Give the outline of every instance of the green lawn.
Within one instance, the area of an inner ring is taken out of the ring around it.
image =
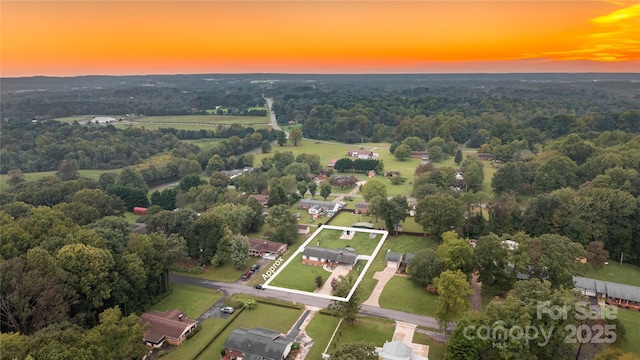
[[[398,276],[394,276],[386,285],[379,299],[380,307],[429,316],[434,316],[438,297],[429,293],[424,289],[414,284],[408,277]],[[397,295],[402,293],[402,297]]]
[[[322,353],[326,347],[339,321],[337,317],[319,313],[317,313],[309,323],[306,328],[306,332],[314,341],[313,345],[306,357],[307,360],[320,360]]]
[[[231,319],[209,318],[202,322],[200,330],[183,344],[177,347],[171,347],[164,351],[160,352],[162,359],[172,360],[195,359],[197,355],[203,351],[222,330]]]
[[[381,235],[377,234],[375,238],[371,239],[369,233],[361,232],[357,232],[351,240],[339,239],[343,232],[340,230],[323,229],[308,246],[317,246],[332,249],[351,247],[359,254],[364,255],[371,255],[381,239]]]
[[[172,292],[167,296],[151,307],[151,310],[161,311],[162,312],[174,309],[179,309],[190,318],[194,319],[198,317],[223,296],[219,293],[212,289],[173,283],[171,285]]]
[[[341,324],[337,334],[329,348],[328,352],[331,353],[342,344],[363,341],[371,343],[380,348],[386,341],[391,341],[395,328],[395,322],[392,320],[374,317],[358,317],[354,325],[349,324],[345,322]]]
[[[223,140],[225,140],[226,139],[218,138],[204,138],[206,139],[188,140],[182,140],[185,142],[193,144],[198,146],[202,151],[206,151],[212,148]]]
[[[435,250],[438,245],[437,242],[432,239],[423,237],[415,236],[402,235],[398,237],[389,236],[386,240],[383,246],[369,268],[360,285],[362,289],[362,295],[364,299],[368,298],[379,280],[373,279],[373,274],[384,269],[386,265],[385,257],[388,250],[404,253],[411,252],[415,253],[421,249],[431,249]]]
[[[336,226],[343,226],[350,227],[355,222],[368,222],[374,224],[374,228],[386,228],[385,222],[380,218],[376,221],[375,217],[362,214],[356,214],[346,211],[341,211],[338,215],[334,216],[328,224]],[[403,231],[416,233],[420,233],[424,232],[422,226],[416,224],[414,217],[407,216],[403,224]],[[358,201],[354,199],[354,203]],[[358,200],[362,202],[362,199]]]
[[[597,271],[593,270],[589,271],[583,276],[600,280],[608,281],[640,287],[640,266],[623,263],[621,267],[619,260],[617,261],[610,259],[609,261],[609,265],[605,265],[602,269]]]
[[[204,273],[200,274],[189,274],[189,276],[199,278],[224,282],[234,282],[239,279],[242,275],[247,269],[238,270],[234,268],[231,262],[229,262],[221,267],[217,267],[210,265],[206,265]]]
[[[413,343],[421,344],[429,346],[429,353],[428,358],[431,360],[444,360],[444,350],[445,344],[441,342],[436,341],[430,337],[424,334],[415,331],[413,339]]]
[[[252,310],[244,309],[225,330],[220,333],[204,350],[196,359],[218,359],[224,343],[232,331],[241,327],[249,328],[258,327],[262,327],[287,333],[304,310],[261,303],[258,303],[257,307]]]
[[[624,352],[630,352],[640,356],[640,333],[640,312],[631,310],[622,309],[618,309],[617,317],[624,326],[626,333],[625,340],[617,344]]]
[[[272,157],[276,151],[282,152],[291,151],[295,157],[300,154],[304,153],[311,154],[316,154],[320,156],[321,164],[324,168],[329,161],[335,158],[339,159],[346,157],[347,151],[350,149],[358,148],[358,145],[323,143],[316,142],[312,140],[308,140],[304,139],[298,146],[293,146],[293,144],[289,143],[282,147],[277,145],[272,147],[272,151],[266,154],[258,153],[255,154],[255,164],[259,164],[264,157]],[[348,192],[346,191],[338,191],[341,192]]]
[[[315,278],[319,275],[323,277],[323,283],[328,279],[331,273],[325,270],[320,266],[306,265],[301,263],[302,257],[300,253],[292,262],[288,264],[286,268],[269,284],[271,285],[286,288],[301,290],[302,291],[313,292],[316,288]]]

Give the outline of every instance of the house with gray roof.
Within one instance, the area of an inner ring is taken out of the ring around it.
[[[248,360],[281,360],[286,358],[290,351],[293,343],[293,340],[286,337],[278,331],[257,327],[251,329],[243,328],[239,328],[231,332],[224,345],[225,353],[222,359],[227,360],[241,359]]]
[[[623,307],[627,307],[640,310],[640,287],[612,282],[577,276],[573,276],[574,288],[586,295],[590,297],[594,297],[598,299],[604,299],[608,304]]]
[[[315,265],[334,267],[337,265],[347,265],[352,266],[356,263],[358,255],[356,252],[345,250],[347,249],[333,249],[309,246],[304,249],[302,253],[302,264]]]
[[[412,348],[408,345],[402,342],[398,341],[386,341],[382,348],[377,348],[377,352],[381,360],[428,360],[428,357],[422,356],[422,354],[416,354]]]

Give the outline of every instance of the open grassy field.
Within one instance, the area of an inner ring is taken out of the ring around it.
[[[304,153],[311,154],[316,154],[320,156],[321,165],[325,167],[330,160],[335,158],[339,159],[347,156],[347,151],[350,149],[357,148],[357,146],[353,145],[333,143],[322,143],[311,140],[305,139],[297,146],[293,146],[293,144],[287,144],[281,147],[277,145],[273,146],[272,151],[266,154],[256,153],[254,164],[260,164],[262,159],[266,157],[272,157],[276,151],[282,152],[291,151],[295,157],[300,154]]]
[[[151,310],[161,311],[162,312],[173,309],[179,309],[189,317],[193,319],[198,317],[208,309],[212,305],[222,297],[222,293],[219,293],[214,290],[200,287],[171,283],[172,292],[160,301],[151,307]]]
[[[639,356],[640,356],[640,312],[626,309],[618,309],[617,317],[624,326],[626,333],[625,340],[619,343],[618,345],[624,352],[631,352]]]
[[[339,321],[339,318],[325,314],[317,313],[309,323],[306,328],[305,332],[314,340],[313,346],[307,354],[305,358],[307,360],[321,360],[322,356],[321,355],[324,350],[327,346],[334,331]]]
[[[618,261],[611,259],[609,261],[609,265],[605,265],[602,269],[597,271],[592,269],[587,272],[584,276],[590,278],[636,286],[640,287],[640,266],[623,263],[621,267],[619,260]]]
[[[274,286],[310,292],[313,292],[317,287],[315,282],[315,278],[320,275],[323,279],[323,283],[328,279],[331,273],[325,270],[320,266],[305,265],[301,263],[302,256],[300,253],[292,262],[288,264],[286,268],[281,272],[278,275],[270,284]]]
[[[394,276],[386,285],[379,299],[380,307],[429,316],[434,316],[436,307],[437,295],[430,294],[425,289],[421,288],[411,281],[408,277],[402,276]],[[402,293],[402,297],[397,295]]]
[[[341,324],[337,334],[329,348],[328,352],[331,353],[342,344],[363,341],[371,343],[381,348],[385,341],[391,341],[395,328],[395,322],[391,320],[374,317],[358,317],[354,325],[344,322]]]
[[[205,138],[207,139],[187,140],[182,140],[185,142],[197,145],[201,150],[206,151],[212,148],[223,140],[225,140],[221,138]]]
[[[371,255],[381,239],[381,235],[376,234],[375,238],[371,239],[368,233],[360,232],[356,233],[351,240],[339,239],[343,232],[339,230],[324,229],[322,232],[317,235],[313,242],[308,245],[311,246],[316,246],[333,249],[351,247],[360,255]]]
[[[247,269],[238,270],[234,268],[231,262],[229,262],[223,266],[217,267],[210,265],[206,265],[204,273],[200,274],[189,274],[189,276],[193,277],[224,282],[233,282],[239,279],[246,270]],[[249,265],[252,262],[248,262]]]
[[[230,333],[234,330],[241,327],[249,328],[258,327],[262,327],[282,332],[287,333],[304,310],[261,303],[258,303],[257,307],[253,310],[245,309],[234,319],[232,323],[219,334],[202,352],[196,359],[218,359],[224,344]]]

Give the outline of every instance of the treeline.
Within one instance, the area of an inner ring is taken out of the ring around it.
[[[620,131],[569,135],[549,142],[538,155],[528,153],[515,160],[504,163],[490,163],[496,170],[491,182],[494,197],[479,191],[484,180],[483,168],[487,163],[470,154],[460,165],[464,180],[456,179],[457,169],[446,167],[435,168],[432,164],[418,167],[413,183],[413,195],[419,201],[445,193],[460,201],[453,209],[466,214],[464,218],[452,219],[466,237],[478,238],[491,232],[499,234],[523,231],[533,236],[552,234],[565,236],[585,246],[593,241],[601,241],[614,259],[623,255],[626,261],[640,265],[640,180],[640,137]],[[441,204],[430,210],[434,214],[450,206],[451,201],[438,199]],[[425,219],[425,228],[433,232],[433,223]],[[528,200],[525,204],[518,199],[526,195]],[[483,217],[481,209],[487,212],[488,220]],[[461,193],[452,189],[470,190]]]
[[[302,130],[305,137],[317,139],[331,139],[351,143],[363,141],[384,142],[399,142],[408,136],[417,136],[427,141],[434,137],[441,137],[446,141],[453,140],[460,144],[470,141],[472,147],[477,147],[484,143],[489,132],[506,143],[516,140],[528,140],[531,144],[531,135],[554,139],[572,133],[619,130],[635,133],[640,132],[640,113],[633,97],[617,96],[615,84],[596,87],[585,83],[563,85],[553,84],[540,84],[529,88],[460,85],[434,88],[415,88],[399,91],[390,91],[369,88],[342,90],[324,87],[312,88],[279,89],[281,95],[274,100],[273,108],[280,124],[295,121],[302,124]]]
[[[210,90],[187,90],[176,88],[157,86],[139,86],[125,89],[81,89],[61,91],[40,91],[13,93],[3,93],[0,103],[3,121],[15,122],[29,121],[33,119],[44,120],[83,114],[96,114],[115,115],[134,114],[150,116],[160,116],[202,114],[207,114],[207,110],[214,109],[218,106],[225,108],[228,115],[255,116],[251,108],[263,106],[264,102],[260,89],[256,87],[244,87],[229,89],[214,88]],[[266,115],[263,109],[258,116]]]
[[[173,129],[148,130],[140,128],[129,128],[120,130],[110,125],[104,126],[85,126],[65,124],[53,121],[46,121],[37,123],[25,122],[1,123],[0,173],[5,174],[14,168],[24,172],[34,172],[58,170],[63,162],[72,162],[77,169],[114,169],[137,164],[152,156],[164,151],[171,150],[181,160],[198,159],[203,168],[213,153],[218,153],[226,158],[260,146],[263,140],[271,141],[276,139],[278,133],[273,130],[247,128],[235,125],[218,127],[214,130],[205,130],[191,132]],[[182,136],[186,139],[210,138],[227,138],[208,153],[199,155],[200,149],[196,146],[181,143],[177,135]],[[174,179],[180,175],[174,169],[172,174],[166,175],[153,174],[147,177],[147,181]],[[235,164],[229,163],[232,168]]]

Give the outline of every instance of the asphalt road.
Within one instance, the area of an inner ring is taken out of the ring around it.
[[[290,293],[282,291],[269,289],[259,290],[249,286],[233,283],[218,282],[214,281],[175,274],[170,274],[170,281],[176,283],[213,289],[220,290],[230,295],[241,293],[251,295],[290,301],[316,307],[325,308],[329,305],[330,300],[323,299],[312,296]],[[359,314],[362,315],[373,316],[396,320],[423,326],[438,330],[439,326],[435,318],[431,317],[365,305],[362,305]],[[449,330],[453,330],[454,325],[450,325]]]

